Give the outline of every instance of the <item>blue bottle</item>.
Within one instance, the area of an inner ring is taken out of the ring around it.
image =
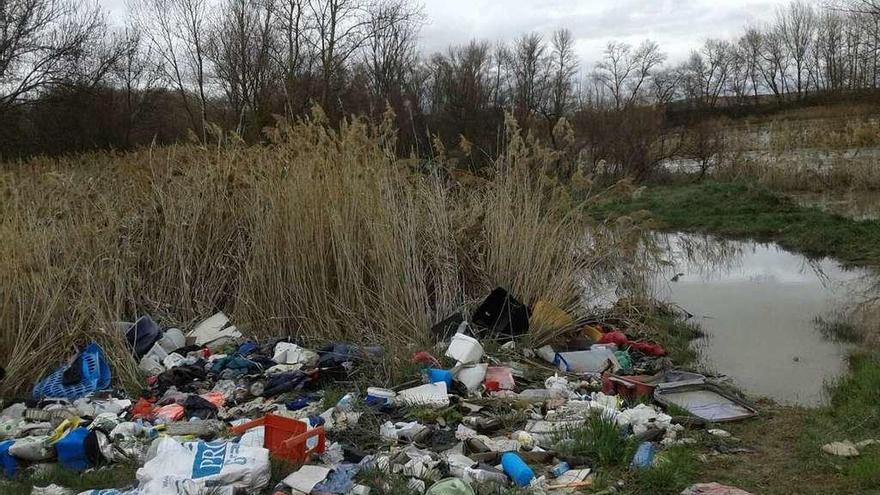
[[[631,467],[639,469],[643,469],[650,468],[653,462],[656,452],[656,445],[651,442],[642,442],[639,446],[632,460]]]
[[[522,459],[516,452],[507,452],[502,455],[501,462],[503,470],[514,482],[517,486],[522,487],[528,486],[535,476],[532,470]]]

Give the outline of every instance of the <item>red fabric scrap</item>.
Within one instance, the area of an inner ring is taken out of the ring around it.
[[[621,347],[627,346],[644,354],[652,356],[662,356],[666,354],[664,349],[659,344],[639,341],[630,341],[625,334],[618,331],[604,333],[599,342],[603,344],[615,344]]]
[[[412,363],[421,364],[431,365],[439,368],[441,365],[439,361],[433,356],[429,353],[424,351],[420,351],[413,354],[411,359]]]

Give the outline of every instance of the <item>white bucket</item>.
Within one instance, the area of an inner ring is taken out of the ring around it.
[[[479,364],[463,367],[454,373],[455,380],[462,383],[468,391],[473,391],[479,389],[483,382],[489,365],[484,363],[483,364]]]
[[[483,354],[483,348],[479,341],[464,334],[458,333],[453,336],[449,347],[445,355],[455,360],[460,364],[471,364],[479,362]]]

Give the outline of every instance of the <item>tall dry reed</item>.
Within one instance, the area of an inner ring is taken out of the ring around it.
[[[509,146],[486,181],[467,187],[452,179],[442,157],[426,164],[396,158],[394,133],[388,123],[374,126],[357,119],[332,129],[317,109],[310,119],[278,125],[266,146],[246,147],[231,140],[210,146],[182,145],[123,153],[86,154],[59,160],[37,159],[24,164],[7,164],[0,174],[0,361],[10,375],[2,384],[3,395],[25,391],[39,376],[74,353],[76,347],[93,338],[105,345],[121,383],[137,383],[137,370],[112,322],[150,314],[167,326],[191,327],[196,320],[222,309],[247,333],[256,337],[292,335],[308,343],[336,340],[382,344],[391,349],[426,344],[430,326],[451,312],[472,308],[490,289],[499,284],[530,305],[543,298],[579,316],[584,282],[613,248],[586,240],[585,224],[553,177],[552,166],[559,157],[530,138],[522,138],[512,121],[508,126]],[[390,353],[392,360],[405,359],[404,353]],[[540,333],[536,342],[551,337]]]

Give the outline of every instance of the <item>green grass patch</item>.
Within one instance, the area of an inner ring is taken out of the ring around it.
[[[660,315],[658,316],[649,316],[647,321],[649,325],[657,330],[657,341],[663,346],[672,362],[679,367],[692,365],[697,361],[698,353],[692,346],[692,341],[704,335],[698,324],[670,315]]]
[[[846,482],[864,488],[870,486],[877,487],[880,479],[880,446],[873,445],[862,449],[860,457],[849,459],[827,455],[821,451],[821,446],[830,442],[848,440],[855,442],[863,440],[877,438],[880,425],[880,353],[863,353],[850,356],[850,374],[830,389],[830,398],[828,406],[811,412],[795,447],[795,452],[804,467],[826,473],[830,476],[843,476]]]
[[[625,438],[619,426],[612,420],[605,417],[595,412],[588,417],[584,426],[562,432],[556,442],[556,451],[564,456],[586,457],[594,461],[597,467],[607,467],[622,466],[629,462],[636,448],[635,442],[630,438]]]
[[[637,470],[633,472],[634,493],[641,495],[677,495],[695,481],[697,473],[697,460],[692,449],[679,446],[670,448],[659,453],[655,462],[650,468]]]
[[[693,451],[687,447],[675,446],[658,453],[654,465],[650,468],[633,471],[632,482],[634,488],[633,493],[640,495],[677,495],[685,488],[694,482],[698,471],[697,460]]]
[[[85,472],[79,472],[63,468],[59,465],[55,464],[35,472],[31,471],[24,471],[16,480],[0,484],[0,493],[11,495],[15,494],[30,495],[34,486],[43,487],[54,484],[70,489],[75,493],[79,493],[93,489],[128,488],[136,484],[136,478],[135,473],[139,466],[132,464],[117,464]]]
[[[773,241],[788,249],[798,251],[812,257],[831,256],[851,265],[880,265],[880,221],[874,220],[857,221],[816,208],[801,206],[791,199],[776,193],[763,186],[734,183],[705,182],[697,184],[666,186],[650,186],[636,198],[618,196],[591,206],[590,215],[600,220],[649,212],[654,221],[652,226],[658,228],[710,233],[723,236]]]

